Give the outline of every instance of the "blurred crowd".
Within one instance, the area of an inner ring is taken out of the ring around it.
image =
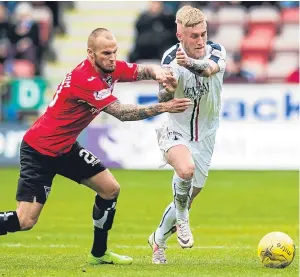
[[[35,1],[29,2],[7,1],[0,1],[0,76],[19,77],[26,77],[39,76],[43,75],[43,61],[48,60],[55,61],[56,57],[55,53],[51,46],[51,42],[54,33],[64,34],[65,28],[61,14],[61,9],[65,2],[57,1]]]
[[[289,17],[299,18],[299,1],[196,1],[192,2],[168,1],[164,2],[156,1],[151,1],[147,10],[142,13],[138,18],[135,25],[136,36],[135,43],[128,57],[129,62],[145,61],[149,60],[159,62],[163,54],[168,48],[177,43],[175,19],[176,11],[183,5],[189,4],[202,10],[207,17],[208,27],[208,40],[215,38],[219,40],[214,42],[223,44],[226,48],[227,52],[227,65],[225,77],[225,82],[247,82],[274,81],[299,82],[299,63],[296,62],[299,58],[299,45],[296,41],[300,40],[298,30],[299,19],[289,20]],[[276,39],[277,34],[280,41],[286,44],[290,42],[284,42],[285,38],[279,36],[280,31],[284,37],[284,28],[293,30],[289,34],[287,29],[286,34],[293,41],[294,45],[292,49],[287,49],[287,53],[280,50],[285,51],[284,47],[275,51],[270,50],[272,44]],[[290,68],[278,67],[282,61],[280,60],[286,53],[292,62]],[[254,39],[258,39],[258,43],[266,41],[265,45],[260,48],[255,49],[251,44],[256,43]],[[230,40],[237,41],[235,47],[226,47]],[[264,17],[263,12],[258,13],[261,8],[266,8],[265,20],[258,17]],[[218,15],[222,13],[224,16],[224,22],[219,21]],[[229,19],[225,22],[225,11],[229,14]],[[244,15],[249,15],[249,22],[254,23],[250,25]],[[240,22],[233,17],[241,15]],[[296,30],[298,37],[292,37]],[[288,24],[283,27],[281,20]],[[276,75],[276,71],[281,70],[281,74]],[[225,31],[225,36],[221,36],[222,31]],[[242,33],[241,38],[237,38],[240,33]],[[220,28],[221,25],[226,25],[224,28]],[[252,14],[254,14],[254,20],[252,21]],[[232,29],[235,33],[229,33]],[[236,10],[240,13],[235,14]],[[261,35],[259,38],[257,34]]]
[[[183,5],[190,4],[201,9],[207,17],[208,27],[208,39],[224,45],[227,51],[227,64],[225,82],[255,82],[276,81],[299,82],[299,1],[194,1],[190,2],[182,1],[149,1],[148,9],[139,15],[135,24],[135,41],[128,56],[129,62],[154,61],[159,62],[163,54],[168,48],[177,43],[175,17],[177,10]],[[0,76],[21,77],[43,76],[43,62],[56,60],[56,54],[51,45],[54,34],[65,34],[66,28],[63,18],[64,8],[74,8],[74,1],[33,1],[29,2],[7,1],[0,1]]]

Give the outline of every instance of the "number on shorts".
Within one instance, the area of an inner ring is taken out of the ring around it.
[[[94,155],[85,149],[81,149],[79,153],[80,158],[81,157],[83,156],[85,161],[87,164],[91,164],[91,163],[95,162],[96,158]]]

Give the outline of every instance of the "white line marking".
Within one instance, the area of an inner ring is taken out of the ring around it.
[[[14,243],[16,244],[10,243],[0,243],[0,247],[17,248],[80,248],[80,246],[78,245],[74,245],[56,244],[51,244],[47,245],[41,244],[28,244]]]

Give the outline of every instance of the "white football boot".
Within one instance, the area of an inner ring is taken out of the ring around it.
[[[177,222],[177,238],[178,242],[182,248],[189,248],[193,247],[194,241],[193,235],[192,235],[189,224],[189,220],[184,220],[178,219]]]
[[[148,241],[148,243],[150,246],[153,252],[152,257],[152,263],[155,264],[167,264],[167,261],[165,253],[166,245],[162,246],[159,246],[155,243],[154,238],[154,233],[153,233],[149,236]]]

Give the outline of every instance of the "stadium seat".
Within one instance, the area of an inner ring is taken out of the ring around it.
[[[286,9],[282,9],[281,14],[281,20],[282,24],[299,24],[299,9],[297,8],[284,8]]]
[[[294,24],[283,25],[281,34],[274,39],[273,43],[273,47],[272,47],[275,52],[280,52],[287,51],[298,52],[299,48],[299,26],[295,24]]]
[[[225,47],[226,51],[233,52],[238,52],[240,51],[241,43],[243,39],[244,35],[244,31],[243,26],[239,25],[225,25],[221,24],[215,36],[214,36],[210,39],[214,42],[222,44]],[[230,39],[227,38],[231,37],[230,38]]]
[[[253,33],[264,32],[263,37],[267,39],[270,39],[270,37],[275,35],[280,22],[280,15],[278,11],[275,7],[271,6],[255,6],[250,9],[249,15],[248,26],[248,31],[250,35]]]
[[[270,39],[266,39],[265,40],[263,36],[256,36],[252,35],[252,36],[247,37],[243,40],[241,48],[241,53],[243,57],[243,60],[255,60],[260,62],[264,64],[268,61],[270,53],[271,44],[271,40]]]
[[[299,57],[297,53],[279,53],[274,57],[273,61],[268,64],[267,71],[267,77],[269,81],[281,81],[286,78],[289,73],[294,70],[299,66]]]
[[[242,6],[238,5],[240,6],[229,6],[221,7],[218,12],[217,14],[218,22],[220,25],[227,24],[235,24],[241,26],[247,24],[248,17],[246,13],[246,9]]]
[[[265,5],[261,5],[263,6],[253,6],[249,11],[249,22],[250,24],[261,23],[269,23],[278,24],[280,21],[280,14],[278,10],[278,9],[273,6]]]
[[[28,60],[15,60],[13,63],[13,73],[15,77],[24,78],[29,78],[34,77],[35,73],[35,67],[33,63]]]

